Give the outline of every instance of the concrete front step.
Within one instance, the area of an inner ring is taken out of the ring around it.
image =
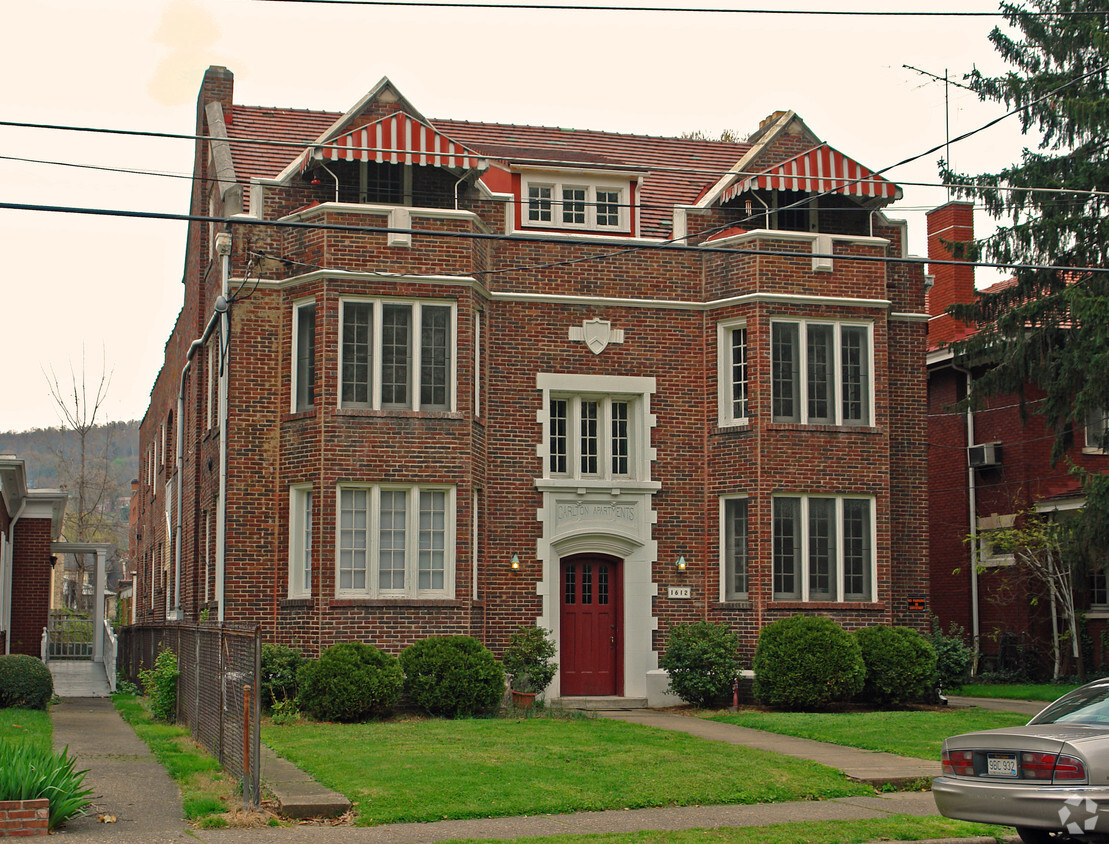
[[[281,814],[291,818],[330,818],[342,815],[349,810],[351,805],[345,796],[320,785],[314,779],[290,762],[280,757],[266,746],[262,744],[262,781],[272,794],[279,805]]]
[[[590,711],[646,709],[648,705],[647,698],[632,698],[616,696],[591,696],[569,697],[565,696],[553,701],[552,706],[566,709]]]

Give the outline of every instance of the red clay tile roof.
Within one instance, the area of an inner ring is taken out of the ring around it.
[[[490,158],[535,165],[613,167],[645,173],[641,198],[643,235],[664,236],[670,232],[673,206],[693,203],[703,191],[714,183],[750,149],[750,144],[636,135],[597,131],[431,119],[431,124],[446,136]],[[336,113],[234,105],[228,127],[229,137],[293,142],[307,146],[343,115]],[[245,186],[252,178],[275,178],[302,150],[295,147],[232,144],[232,154],[237,176]]]

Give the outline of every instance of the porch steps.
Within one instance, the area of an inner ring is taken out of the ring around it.
[[[648,705],[647,698],[632,698],[616,696],[598,696],[568,697],[564,696],[552,702],[552,706],[565,709],[587,711],[601,711],[647,709]]]

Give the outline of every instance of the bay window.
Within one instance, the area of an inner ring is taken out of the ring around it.
[[[748,334],[745,322],[721,323],[718,327],[718,417],[721,426],[746,424],[748,420],[749,373],[748,366]]]
[[[873,601],[874,551],[873,526],[873,500],[868,498],[801,496],[796,497],[778,496],[773,499],[772,528],[773,591],[775,600],[824,601]]]
[[[815,424],[868,426],[872,424],[872,360],[869,324],[805,321],[774,321],[771,325],[771,384],[773,421]]]
[[[454,581],[454,488],[381,485],[359,486],[339,487],[339,522],[337,534],[337,595],[348,597],[417,598],[453,596]]]
[[[293,314],[293,359],[292,412],[300,412],[312,409],[315,399],[315,322],[316,310],[314,300],[294,305]]]
[[[451,304],[381,300],[346,299],[341,302],[340,371],[340,404],[345,408],[432,410],[453,410],[455,395],[455,307]]]

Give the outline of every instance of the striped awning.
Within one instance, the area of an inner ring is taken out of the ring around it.
[[[307,170],[313,161],[354,161],[485,170],[489,164],[477,154],[425,124],[404,113],[398,113],[354,129],[324,144],[311,147],[304,156],[301,171]]]
[[[900,199],[903,193],[900,188],[826,144],[821,145],[778,164],[761,173],[736,181],[722,193],[720,202],[724,203],[747,191],[759,189],[798,191],[808,193],[823,193],[828,192],[867,199],[871,198]]]

